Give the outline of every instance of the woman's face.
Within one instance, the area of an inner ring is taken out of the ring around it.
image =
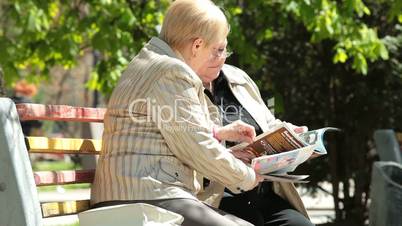
[[[194,67],[192,67],[197,74],[203,82],[203,83],[207,83],[211,82],[218,77],[220,71],[223,65],[228,54],[226,49],[227,43],[226,37],[225,39],[219,42],[210,44],[210,45],[200,49],[193,59],[193,63]]]

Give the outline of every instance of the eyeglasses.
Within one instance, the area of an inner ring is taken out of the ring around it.
[[[209,59],[214,60],[218,60],[225,59],[232,55],[234,53],[230,51],[227,51],[229,50],[225,47],[226,48],[222,49],[213,48],[213,53],[211,54],[211,58]]]

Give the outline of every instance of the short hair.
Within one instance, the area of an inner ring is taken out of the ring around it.
[[[176,0],[171,4],[166,13],[162,26],[159,37],[172,47],[179,47],[192,39],[201,38],[205,41],[207,46],[212,43],[219,41],[219,38],[226,37],[230,29],[230,27],[224,14],[211,0]]]

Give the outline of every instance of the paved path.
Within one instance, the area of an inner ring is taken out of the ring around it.
[[[319,190],[314,197],[307,194],[307,190],[304,188],[298,188],[299,194],[301,194],[302,199],[305,206],[311,219],[314,224],[320,224],[330,222],[335,218],[334,204],[333,197],[329,195],[324,192]],[[332,185],[326,182],[319,185],[329,192],[333,191],[332,190]]]

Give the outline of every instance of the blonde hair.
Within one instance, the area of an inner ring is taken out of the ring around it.
[[[159,37],[171,46],[175,48],[180,47],[188,41],[195,38],[201,38],[206,42],[206,46],[219,40],[226,37],[230,28],[224,13],[210,0],[176,0],[170,6],[167,11],[164,19]]]

